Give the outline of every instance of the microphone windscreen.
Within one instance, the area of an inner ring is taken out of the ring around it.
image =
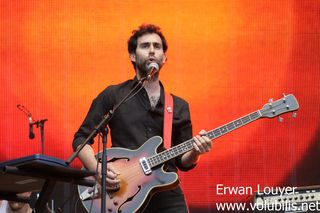
[[[152,68],[156,70],[157,72],[159,69],[159,65],[155,62],[153,62],[149,64],[148,63],[147,68],[148,70],[152,69]]]

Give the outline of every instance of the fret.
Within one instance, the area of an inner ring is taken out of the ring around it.
[[[154,157],[152,157],[148,159],[148,162],[150,165],[151,166],[155,164],[154,159]]]
[[[180,150],[175,148],[175,151],[176,155],[180,154],[182,152],[178,151]]]
[[[184,144],[182,145],[183,151],[187,151],[188,149],[186,145]]]
[[[242,123],[241,119],[237,119],[239,120],[234,121],[234,123],[236,127],[240,127],[242,124]]]
[[[163,156],[163,154],[162,153],[158,155],[160,162],[164,161]]]
[[[154,157],[152,157],[148,159],[149,164],[154,164]]]
[[[164,153],[166,157],[166,159],[170,158],[170,151],[169,153],[166,149],[166,151],[164,151]]]
[[[164,154],[165,161],[166,159],[167,161],[170,157],[169,153],[167,152],[162,153]]]
[[[153,161],[152,161],[154,165],[158,163],[158,161],[159,161],[157,156],[154,156],[153,159]]]
[[[250,122],[250,117],[248,116],[244,116],[246,117],[241,118],[242,123],[246,123]]]
[[[223,134],[229,131],[228,130],[226,127],[227,126],[223,126],[219,128],[221,129],[220,130],[222,133]]]
[[[214,134],[211,130],[211,132],[208,132],[207,135],[208,138],[213,139],[214,138]]]
[[[158,162],[158,158],[156,156],[151,159],[153,159],[153,163],[156,164]]]
[[[154,156],[149,158],[148,161],[151,167],[153,167],[161,164],[182,154],[192,149],[193,149],[192,139],[190,140],[178,145],[178,146],[172,148],[164,151]],[[155,160],[156,159],[158,160]]]
[[[167,160],[169,159],[169,157],[167,153],[163,153],[164,155],[164,159]]]
[[[230,123],[226,125],[228,130],[229,130],[229,131],[234,129],[235,127],[236,126],[232,123]]]
[[[190,140],[184,142],[176,146],[157,154],[147,159],[151,167],[154,167],[161,164],[182,154],[187,152],[188,151],[193,149],[193,144],[194,140],[190,138]],[[231,131],[240,127],[257,119],[261,117],[260,116],[259,110],[248,115],[231,122],[227,124],[210,131],[205,135],[211,139],[213,139],[221,136]]]
[[[217,137],[221,135],[221,133],[220,129],[217,129],[213,131],[213,132],[216,138]]]
[[[162,161],[165,161],[167,159],[166,152],[165,154],[164,152],[160,154]]]
[[[177,155],[176,151],[173,147],[170,151],[173,157]]]
[[[175,150],[170,150],[169,153],[170,157],[174,157],[175,156],[174,151]]]
[[[191,150],[193,148],[193,144],[191,143],[189,143],[187,144],[188,150]]]
[[[253,112],[255,113],[250,114],[250,118],[253,120],[258,118],[259,117],[259,113],[257,112]]]
[[[165,152],[168,158],[171,158],[171,150],[169,149],[170,150],[166,150]]]

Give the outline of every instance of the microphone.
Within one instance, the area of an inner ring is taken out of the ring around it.
[[[34,139],[35,137],[34,133],[33,132],[33,120],[30,113],[29,115],[28,113],[29,125],[29,139]]]
[[[33,121],[31,112],[24,106],[19,104],[18,103],[17,108],[20,110],[28,116],[29,126],[29,139],[34,139],[35,137],[34,133],[33,132]]]
[[[150,80],[159,70],[159,65],[155,62],[153,62],[149,64],[148,63],[147,68],[149,71],[147,75],[147,79]]]

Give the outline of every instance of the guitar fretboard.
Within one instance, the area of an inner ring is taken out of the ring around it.
[[[164,163],[193,149],[193,144],[194,140],[190,138],[190,140],[184,142],[180,144],[148,158],[147,160],[151,168],[155,167]],[[217,138],[234,130],[258,119],[261,117],[261,114],[259,110],[258,110],[231,122],[217,128],[208,132],[207,131],[207,136],[212,140]]]

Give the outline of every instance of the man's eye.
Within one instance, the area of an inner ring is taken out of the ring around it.
[[[146,44],[141,44],[140,47],[142,48],[146,48],[150,45]]]
[[[158,44],[154,45],[154,48],[157,49],[161,49],[161,45],[159,44],[160,45],[156,45]]]

